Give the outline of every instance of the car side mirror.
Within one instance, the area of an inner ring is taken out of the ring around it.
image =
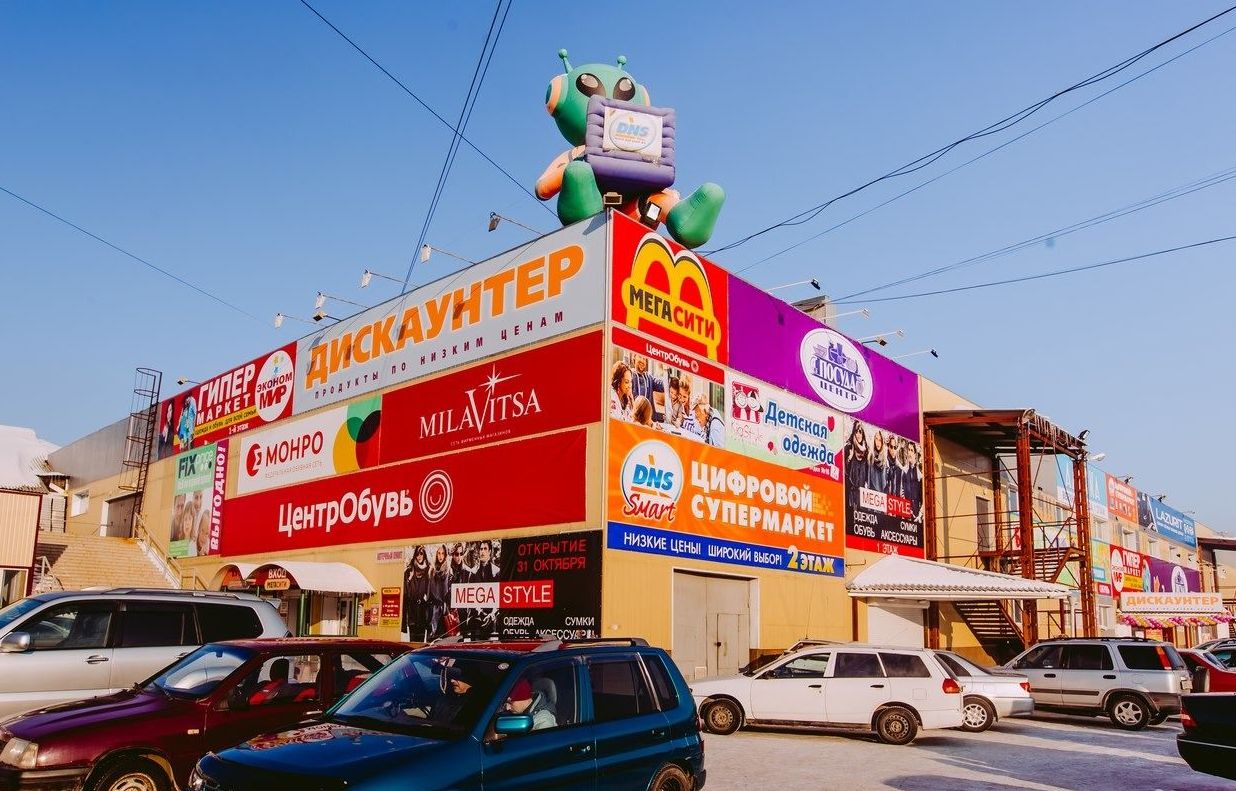
[[[32,641],[30,634],[25,632],[11,632],[0,639],[0,653],[22,653],[30,650]]]
[[[502,714],[497,717],[494,728],[496,734],[502,736],[511,736],[527,734],[533,730],[533,719],[530,715]]]

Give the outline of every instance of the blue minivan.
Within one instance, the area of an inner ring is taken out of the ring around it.
[[[603,789],[607,791],[692,791],[705,785],[703,745],[693,699],[681,674],[665,652],[636,638],[585,642],[478,643],[431,646],[402,655],[373,676],[319,718],[296,729],[259,737],[239,746],[203,757],[188,783],[188,791],[270,791],[280,788],[383,791]]]

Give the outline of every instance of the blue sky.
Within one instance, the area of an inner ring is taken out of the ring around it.
[[[255,314],[256,320],[221,307],[0,193],[0,271],[3,275],[6,382],[0,389],[0,419],[62,444],[117,418],[128,409],[135,366],[160,368],[168,380],[208,376],[296,337],[298,326],[271,327],[275,311],[308,316],[318,289],[370,304],[391,295],[380,283],[358,290],[363,267],[401,276],[410,261],[450,133],[294,0],[198,4],[17,1],[0,7],[0,183]],[[668,4],[646,14],[610,6],[521,1],[514,4],[467,133],[527,186],[565,145],[543,108],[544,91],[565,46],[576,64],[628,56],[628,70],[679,117],[679,187],[716,180],[730,195],[713,244],[724,244],[868,180],[1067,86],[1223,9],[1216,3],[753,3]],[[1108,455],[1102,466],[1222,530],[1236,522],[1221,449],[1234,443],[1231,291],[1236,245],[1228,244],[1022,285],[871,305],[871,320],[841,320],[853,334],[905,329],[890,355],[934,346],[942,356],[907,359],[919,371],[989,407],[1033,406]],[[933,184],[743,274],[768,287],[816,276],[832,295],[846,294],[1012,244],[1235,167],[1230,75],[1236,72],[1235,32]],[[447,118],[456,116],[493,9],[489,3],[318,2],[316,6]],[[1139,213],[885,295],[948,287],[1081,265],[1232,234],[1236,185],[1229,181]],[[460,152],[428,241],[477,260],[524,239],[519,228],[483,229],[493,209],[547,231],[557,220],[466,148]],[[1026,130],[1032,123],[956,152],[927,170],[839,202],[808,226],[776,232],[717,258],[734,271],[841,222]],[[1125,73],[1138,73],[1236,24],[1234,13]],[[1112,80],[1045,108],[1034,118],[1047,121],[1115,84]],[[418,269],[413,282],[434,279],[451,263],[438,257]]]

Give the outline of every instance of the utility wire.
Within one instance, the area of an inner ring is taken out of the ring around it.
[[[866,300],[862,302],[886,302],[940,295],[1013,284],[1048,278],[1142,260],[1168,254],[1236,240],[1236,234],[1194,243],[1103,262],[1013,278],[932,291]],[[833,304],[851,304],[838,301]]]
[[[1156,51],[1211,22],[1236,10],[1236,6],[1232,6],[1116,64],[1055,93],[1004,118],[889,172],[804,211],[752,233],[730,244],[703,252],[712,255],[735,248],[778,228],[802,225],[814,219],[835,202],[844,199],[883,181],[910,174],[929,166],[954,149],[970,141],[1001,132],[1024,120],[1060,97],[1107,79],[1124,70]]]
[[[442,116],[374,58],[328,19],[306,0],[300,0],[301,3],[407,94],[411,98],[441,123],[458,134],[459,130]],[[519,180],[465,136],[461,134],[460,140],[503,174],[507,179],[551,214],[554,214],[553,210],[540,200]]]
[[[153,263],[121,247],[50,210],[0,185],[1,191],[32,208],[64,224],[125,256],[230,309],[261,323],[265,323],[255,315],[187,280],[176,274]]]
[[[868,215],[1005,148],[1135,82],[1189,54],[1236,30],[1233,26],[1117,85],[997,146],[863,211],[774,253],[736,270],[737,275],[746,272]]]
[[[460,139],[470,120],[475,103],[484,80],[510,9],[510,1],[503,13],[503,0],[498,0],[467,91],[460,112],[425,218],[413,255],[408,265],[402,288],[406,292],[420,252],[425,242],[457,153]],[[501,13],[501,25],[497,24]]]
[[[944,266],[906,277],[878,286],[838,297],[836,301],[854,301],[857,297],[983,263],[1033,246],[1046,241],[1064,236],[1099,225],[1226,182],[1236,178],[1236,167],[1232,167],[1205,178],[1183,185],[1123,207],[1009,245]]]

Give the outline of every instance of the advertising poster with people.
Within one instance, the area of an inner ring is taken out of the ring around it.
[[[841,414],[751,378],[729,372],[727,376],[727,448],[749,457],[817,475],[835,482],[841,482],[846,418]]]
[[[923,478],[922,453],[919,444],[858,420],[851,420],[844,449],[847,547],[867,551],[923,557]]]
[[[228,441],[224,440],[216,444],[209,445],[183,453],[177,459],[168,555],[176,558],[218,554],[222,522],[222,512],[227,466]]]
[[[561,639],[583,639],[599,637],[601,594],[601,531],[589,531],[557,535],[416,544],[405,547],[400,628],[402,639],[421,643],[455,635],[476,639],[529,639],[544,635]]]
[[[608,374],[609,415],[611,419],[642,426],[671,435],[717,447],[726,446],[725,391],[725,373],[721,368],[617,327],[612,330],[614,343]]]
[[[611,421],[609,428],[607,547],[614,549],[836,577],[844,576],[844,497],[842,484],[643,427]]]
[[[1199,571],[1178,564],[1152,557],[1145,558],[1149,566],[1150,586],[1147,591],[1156,593],[1161,592],[1177,593],[1196,592],[1201,592],[1201,580]]]
[[[1157,533],[1166,538],[1192,548],[1197,546],[1195,522],[1192,518],[1163,503],[1160,499],[1138,491],[1138,522],[1142,527]]]

